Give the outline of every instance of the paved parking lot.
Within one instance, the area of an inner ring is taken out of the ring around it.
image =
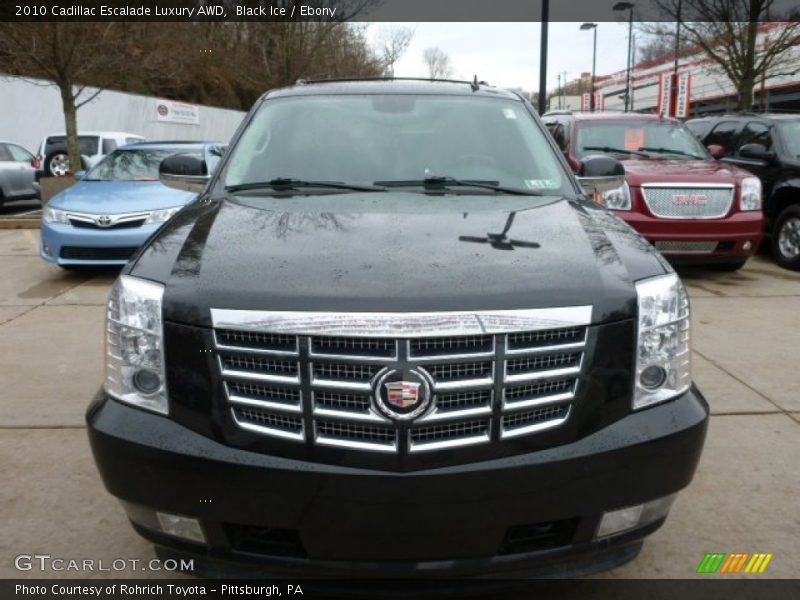
[[[695,481],[677,500],[667,524],[648,540],[638,560],[603,576],[621,578],[691,578],[706,552],[767,552],[775,554],[764,576],[797,578],[800,555],[800,477],[797,470],[800,463],[800,274],[779,269],[766,257],[756,257],[739,273],[683,272],[693,301],[695,379],[710,402],[713,414],[706,447]],[[84,409],[101,382],[104,302],[116,272],[68,273],[44,263],[37,255],[38,232],[30,230],[0,230],[0,471],[0,577],[39,576],[87,576],[79,573],[20,573],[13,568],[15,555],[41,553],[59,557],[110,561],[116,558],[148,560],[154,556],[151,547],[133,532],[116,502],[105,492],[92,462],[83,424]],[[119,576],[159,576],[134,571],[114,573]]]

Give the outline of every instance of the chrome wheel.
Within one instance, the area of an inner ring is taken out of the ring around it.
[[[793,259],[800,256],[800,217],[789,217],[782,225],[778,233],[778,246],[782,255],[788,259]]]
[[[56,154],[51,159],[49,165],[49,171],[53,176],[60,177],[67,175],[69,171],[69,160],[67,154]]]

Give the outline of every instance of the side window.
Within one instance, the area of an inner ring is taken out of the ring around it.
[[[563,122],[553,121],[545,124],[546,126],[553,137],[558,146],[562,152],[566,152],[568,148],[568,128]]]
[[[11,155],[12,159],[17,162],[24,162],[29,163],[34,159],[33,155],[23,148],[19,146],[12,144],[6,144],[6,146]]]
[[[745,127],[741,134],[737,143],[737,150],[747,144],[758,144],[765,147],[766,150],[771,151],[773,145],[770,127],[760,122],[749,122]]]
[[[104,138],[102,141],[102,154],[108,154],[117,148],[117,144],[116,140],[108,138]]]
[[[0,161],[4,162],[8,162],[13,161],[12,155],[7,148],[6,144],[0,144]]]
[[[734,121],[723,121],[716,125],[711,132],[706,138],[704,142],[706,146],[714,144],[724,147],[726,155],[731,155],[734,150],[735,139],[738,128],[738,124]]]
[[[687,122],[685,125],[689,130],[696,138],[702,142],[704,137],[708,130],[708,124],[701,122]]]

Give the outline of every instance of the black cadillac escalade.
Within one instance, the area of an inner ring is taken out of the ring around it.
[[[323,575],[456,576],[493,573],[578,574],[616,565],[635,557],[644,537],[662,525],[675,495],[691,481],[705,438],[709,406],[691,381],[689,304],[685,289],[665,260],[636,232],[585,194],[620,185],[623,168],[607,156],[584,157],[576,179],[528,102],[516,94],[473,82],[393,81],[306,82],[266,94],[247,116],[210,181],[200,158],[188,155],[170,157],[160,166],[164,183],[203,187],[198,199],[171,219],[124,268],[110,295],[107,315],[105,384],[86,413],[92,450],[106,488],[121,500],[135,529],[161,549],[270,573]]]

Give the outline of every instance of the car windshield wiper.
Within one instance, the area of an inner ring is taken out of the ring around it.
[[[382,187],[343,183],[345,182],[321,181],[307,181],[291,178],[275,178],[267,181],[244,183],[226,186],[225,190],[229,192],[234,192],[265,189],[270,189],[278,191],[291,190],[296,190],[302,188],[315,188],[338,189],[352,191],[374,192],[387,190]]]
[[[582,149],[585,150],[589,150],[600,151],[608,153],[616,153],[628,155],[633,155],[647,157],[649,156],[646,153],[641,151],[641,147],[639,151],[625,149],[606,146],[583,146]]]
[[[374,185],[389,187],[417,187],[421,186],[428,190],[442,190],[451,187],[473,187],[491,190],[496,192],[517,195],[540,196],[544,195],[542,192],[517,188],[502,186],[496,181],[474,180],[461,180],[447,176],[434,176],[419,180],[376,181]]]
[[[642,151],[658,153],[666,153],[689,157],[699,159],[701,159],[701,157],[679,150],[660,147],[640,147],[639,150]]]

